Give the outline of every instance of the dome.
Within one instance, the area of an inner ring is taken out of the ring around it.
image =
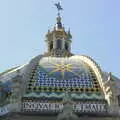
[[[5,115],[6,116],[12,115],[10,119],[36,119],[36,114],[39,120],[43,120],[49,119],[55,120],[57,117],[57,120],[70,119],[79,119],[78,117],[82,118],[82,116],[94,116],[96,120],[96,116],[103,116],[101,119],[104,117],[114,115],[115,117],[119,115],[120,117],[120,80],[111,74],[111,72],[107,73],[101,70],[98,64],[91,58],[87,56],[83,55],[76,55],[71,51],[72,37],[70,29],[66,30],[61,20],[60,12],[62,8],[59,2],[54,5],[58,8],[58,12],[54,29],[48,30],[48,31],[45,37],[45,41],[47,46],[47,50],[41,55],[39,55],[33,58],[26,64],[16,67],[10,69],[0,74],[0,117]],[[93,119],[93,117],[89,117],[87,118]],[[19,114],[18,118],[15,116]],[[14,115],[11,113],[15,113]]]
[[[44,57],[40,59],[36,67],[32,73],[31,75],[31,79],[28,83],[27,88],[27,92],[30,94],[38,95],[40,98],[40,95],[45,96],[49,94],[49,95],[53,95],[55,97],[59,97],[55,95],[59,95],[60,98],[62,98],[62,94],[64,94],[64,92],[69,90],[72,93],[73,99],[82,98],[102,98],[101,93],[100,86],[96,75],[94,71],[87,63],[82,60],[80,56],[73,56],[69,57]]]

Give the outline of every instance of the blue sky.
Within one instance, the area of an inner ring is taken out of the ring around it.
[[[64,9],[65,10],[61,13],[63,18],[62,19],[64,25],[66,29],[71,28],[71,32],[73,37],[72,50],[73,53],[91,56],[101,67],[105,71],[109,72],[111,71],[115,76],[120,77],[120,9],[119,4],[120,6],[120,0],[64,0],[60,0]],[[21,65],[27,62],[33,57],[39,54],[42,54],[45,50],[44,36],[48,29],[53,27],[56,21],[56,9],[53,4],[59,1],[55,0],[0,0],[0,72],[1,72],[9,68]]]

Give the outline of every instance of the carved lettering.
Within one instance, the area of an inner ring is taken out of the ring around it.
[[[60,111],[63,109],[63,104],[59,103],[46,103],[32,102],[24,102],[23,106],[23,110],[30,110],[28,109],[33,110],[43,110],[48,111],[46,110],[50,111],[49,110],[55,111],[53,110]],[[101,104],[89,103],[74,103],[73,105],[73,109],[74,111],[83,112],[102,112],[106,111],[106,105],[105,104]]]

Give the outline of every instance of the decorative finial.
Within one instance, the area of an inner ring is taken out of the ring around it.
[[[68,30],[68,34],[71,34],[70,27]]]
[[[71,32],[69,27],[68,32],[69,38],[72,38]]]
[[[108,74],[108,80],[112,80],[112,73],[110,71]]]
[[[64,10],[63,9],[60,3],[60,2],[54,4],[57,8],[58,12],[58,16],[60,16],[60,11]]]

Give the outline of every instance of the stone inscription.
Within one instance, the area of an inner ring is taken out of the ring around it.
[[[26,109],[30,110],[29,109],[35,110],[39,109],[40,110],[62,110],[63,108],[63,104],[57,103],[45,103],[31,102],[24,102],[23,105],[23,109],[24,109],[28,110]]]
[[[32,102],[26,102],[22,103],[22,110],[25,111],[61,111],[63,108],[63,104],[61,103],[46,103]],[[76,112],[106,112],[107,108],[106,109],[106,104],[102,104],[101,102],[101,104],[97,104],[89,103],[90,104],[86,103],[74,103],[73,106],[73,110]]]
[[[105,112],[107,109],[105,104],[89,104],[85,103],[87,104],[73,104],[73,110],[77,112]]]

